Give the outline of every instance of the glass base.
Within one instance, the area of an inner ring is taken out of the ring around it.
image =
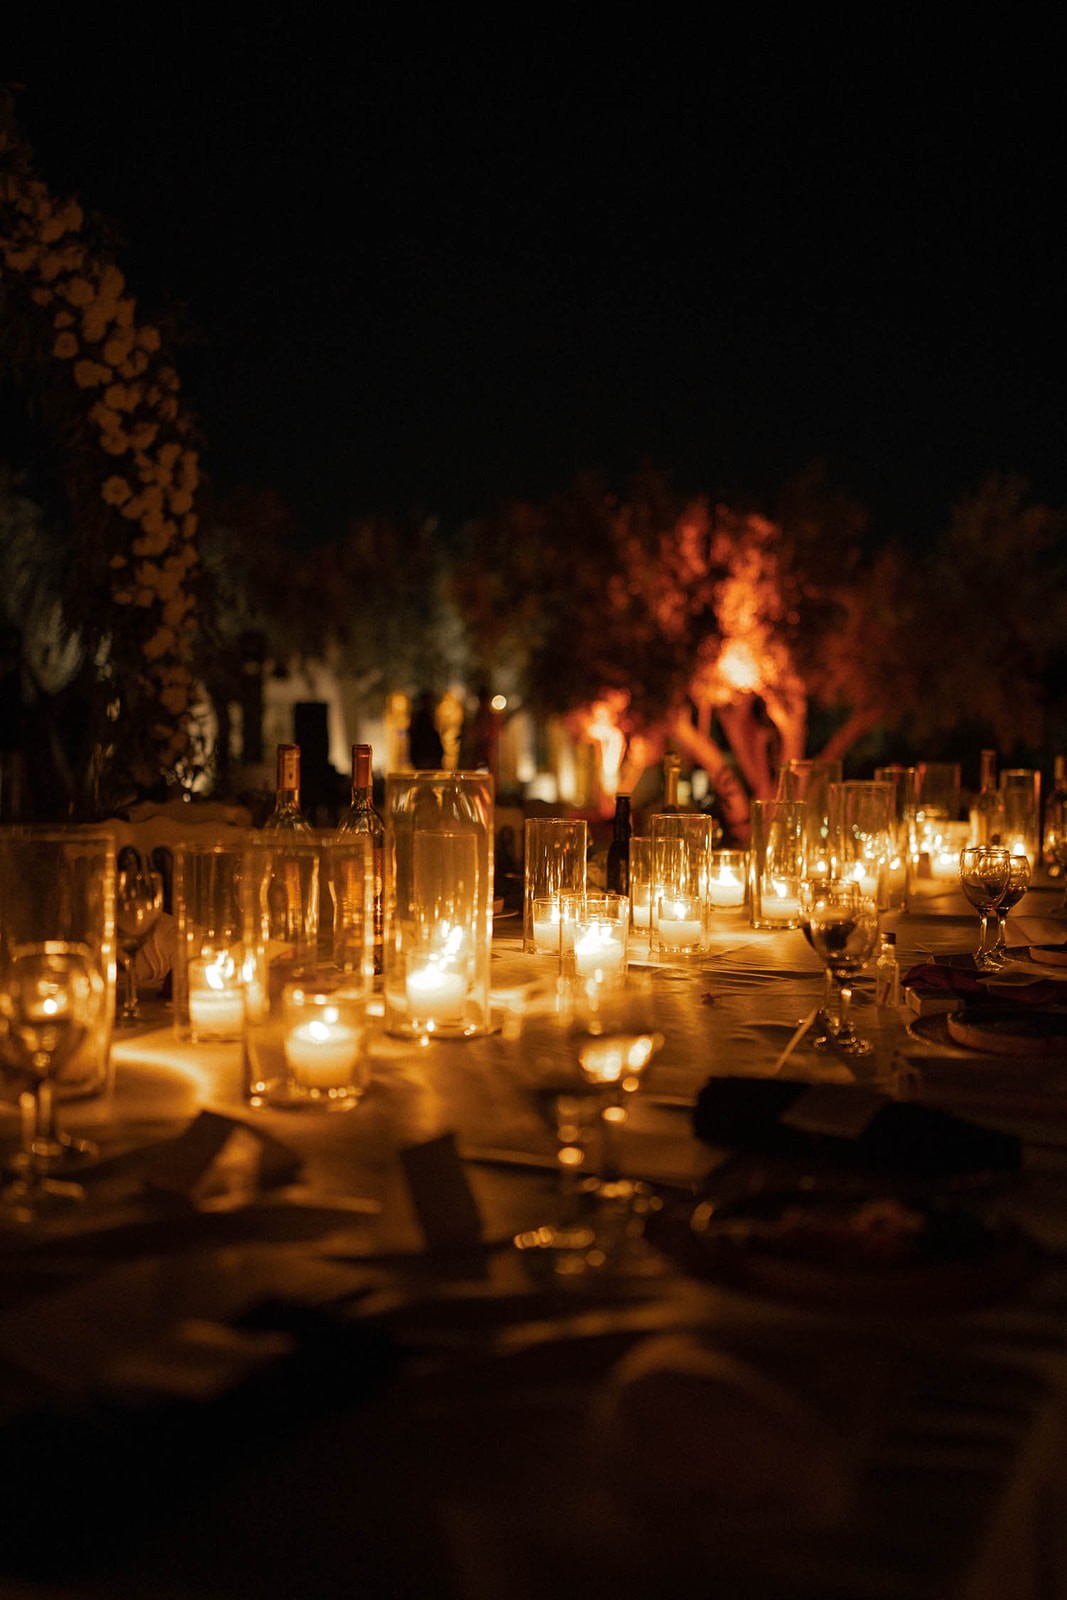
[[[17,1175],[0,1189],[0,1213],[18,1222],[45,1221],[68,1214],[84,1202],[85,1193],[80,1185],[46,1178],[32,1180]]]

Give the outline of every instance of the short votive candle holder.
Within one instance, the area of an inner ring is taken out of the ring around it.
[[[745,905],[748,867],[748,852],[729,848],[711,851],[709,860],[708,897],[713,910],[739,909]]]
[[[602,981],[623,976],[626,972],[630,909],[628,897],[617,893],[587,896],[576,918],[574,938],[574,964],[577,977]]]
[[[366,1001],[364,995],[311,988],[301,983],[287,985],[283,993],[283,1046],[286,1071],[284,1093],[276,1091],[271,1101],[288,1109],[305,1109],[332,1112],[352,1110],[362,1098],[369,1083],[370,1073],[366,1049]]]

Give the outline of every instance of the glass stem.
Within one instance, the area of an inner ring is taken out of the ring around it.
[[[600,1107],[600,1179],[602,1183],[617,1183],[621,1176],[617,1131],[626,1117],[626,1111],[610,1091],[606,1091]]]
[[[852,988],[848,982],[841,980],[838,987],[839,1001],[837,1024],[835,1031],[836,1035],[842,1039],[847,1038],[850,1026],[849,1019],[850,1006],[852,995]]]
[[[55,1089],[50,1079],[46,1078],[39,1082],[35,1099],[35,1125],[33,1138],[35,1154],[46,1156],[56,1150],[59,1146],[55,1117]]]

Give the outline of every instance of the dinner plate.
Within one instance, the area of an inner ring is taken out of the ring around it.
[[[1033,945],[1028,948],[1029,959],[1043,965],[1067,966],[1067,943]]]
[[[1029,1005],[992,1004],[972,1007],[945,1014],[946,1032],[951,1042],[992,1054],[1011,1056],[1067,1057],[1067,1010]]]
[[[724,1207],[707,1203],[669,1208],[649,1224],[650,1239],[693,1275],[773,1299],[864,1312],[934,1312],[999,1297],[1019,1285],[1037,1266],[1037,1252],[1024,1235],[1006,1225],[996,1225],[952,1202],[908,1200],[892,1193],[838,1194],[817,1191],[768,1194]]]

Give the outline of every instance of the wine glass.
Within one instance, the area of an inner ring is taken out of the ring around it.
[[[0,1206],[21,1222],[58,1213],[85,1199],[80,1185],[49,1177],[48,1169],[63,1146],[55,1124],[55,1077],[59,1068],[80,1048],[97,1018],[104,988],[90,951],[74,942],[50,941],[13,948],[9,954],[0,991],[0,1036],[3,1070],[21,1085],[22,1147],[14,1175],[0,1193]]]
[[[811,1041],[815,1049],[823,1051],[832,1047],[837,1019],[837,990],[831,970],[827,968],[824,974],[824,984],[823,995],[816,1013]],[[808,919],[810,911],[827,889],[833,887],[839,880],[823,876],[802,879],[798,890],[801,930],[809,943],[814,948]]]
[[[664,1043],[656,1027],[650,974],[630,974],[611,980],[577,980],[559,986],[553,1027],[565,1055],[565,1072],[561,1077],[557,1057],[538,1093],[549,1111],[557,1142],[557,1214],[554,1220],[516,1235],[513,1244],[529,1258],[548,1262],[556,1275],[571,1277],[602,1271],[613,1263],[626,1239],[639,1232],[643,1215],[656,1204],[647,1186],[624,1175],[617,1138],[628,1116],[627,1098],[638,1089],[646,1067]],[[591,1156],[594,1171],[591,1176],[586,1165]]]
[[[1009,960],[1006,943],[1006,921],[1010,909],[1020,901],[1029,888],[1031,877],[1030,859],[1022,852],[1011,854],[1009,865],[1009,880],[1008,885],[996,907],[995,915],[997,920],[994,941],[988,953],[990,961],[999,967],[1003,967]]]
[[[1011,873],[1011,855],[1005,846],[964,846],[959,859],[959,874],[961,886],[968,901],[977,909],[980,919],[979,943],[973,957],[978,971],[996,971],[1002,963],[992,952],[990,944],[990,923],[1009,886]]]
[[[124,1024],[134,1024],[141,1018],[135,972],[135,957],[159,920],[163,909],[163,881],[159,872],[142,868],[138,865],[118,872],[116,887],[115,915],[119,954],[125,977],[125,996],[119,1019]]]
[[[852,1055],[869,1055],[873,1045],[856,1032],[849,1015],[853,980],[872,954],[878,936],[879,916],[875,899],[864,894],[859,884],[845,880],[824,882],[803,913],[805,930],[815,952],[823,962],[837,997],[836,1020],[831,1029],[832,1038],[823,1046]]]

